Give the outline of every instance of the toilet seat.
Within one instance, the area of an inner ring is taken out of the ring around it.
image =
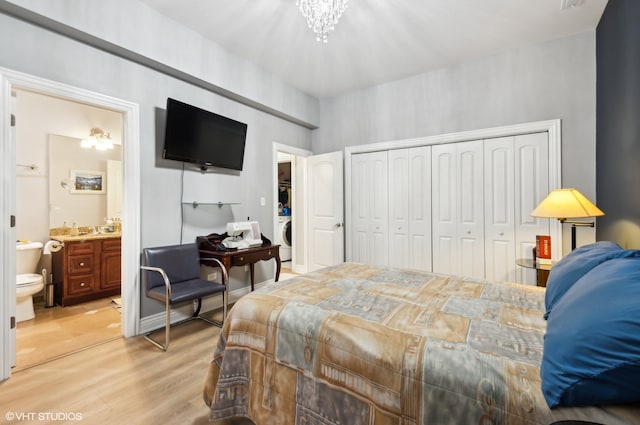
[[[43,282],[43,276],[39,274],[19,274],[17,276],[16,283],[17,287],[21,287],[33,285],[37,285]]]

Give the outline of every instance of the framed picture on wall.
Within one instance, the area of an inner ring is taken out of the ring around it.
[[[72,194],[105,194],[105,173],[100,171],[82,170],[70,170],[70,178],[72,182],[71,189]]]

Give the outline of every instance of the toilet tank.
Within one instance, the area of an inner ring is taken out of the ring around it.
[[[39,242],[19,242],[16,246],[17,251],[16,258],[16,274],[21,274],[36,273],[38,272],[37,268],[41,255],[43,244]]]

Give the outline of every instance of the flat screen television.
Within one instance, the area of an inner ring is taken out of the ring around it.
[[[219,115],[168,97],[166,111],[165,139],[162,158],[173,160],[198,164],[205,171],[209,166],[242,171],[247,128],[247,124]]]

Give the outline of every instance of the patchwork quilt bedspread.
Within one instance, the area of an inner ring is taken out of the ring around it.
[[[544,329],[544,289],[516,284],[499,284],[423,272],[374,267],[356,263],[345,263],[340,265],[268,285],[240,299],[232,308],[226,320],[205,382],[204,395],[212,421],[221,423],[230,418],[245,417],[257,424],[377,425],[388,424],[549,424],[562,420],[588,420],[610,424],[632,423],[640,417],[640,410],[629,411],[621,407],[601,407],[548,409],[540,389],[539,365],[542,357]]]

